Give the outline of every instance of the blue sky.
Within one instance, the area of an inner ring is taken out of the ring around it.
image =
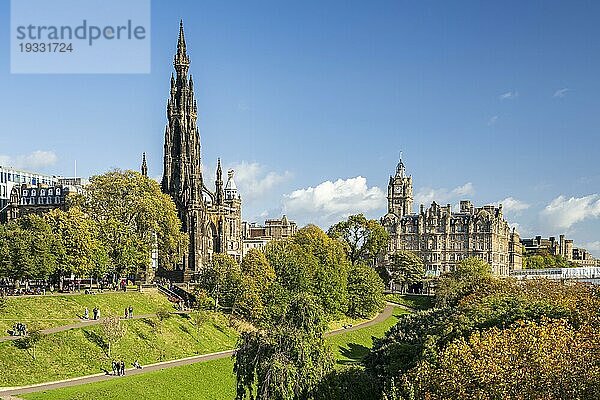
[[[48,173],[71,175],[76,159],[79,175],[94,175],[112,168],[138,168],[143,150],[148,154],[150,176],[162,175],[162,144],[172,56],[175,50],[179,19],[183,18],[198,102],[203,161],[209,179],[220,155],[226,167],[234,167],[244,201],[244,219],[259,221],[285,212],[300,223],[315,222],[325,227],[348,214],[364,210],[371,218],[384,215],[386,184],[402,149],[407,169],[413,176],[417,202],[455,203],[466,197],[478,204],[503,202],[509,222],[517,224],[523,236],[567,234],[600,256],[600,169],[598,165],[600,116],[600,3],[591,1],[458,1],[327,1],[282,2],[152,1],[152,73],[135,75],[11,75],[9,58],[9,0],[0,0],[0,141],[0,164],[10,163]]]

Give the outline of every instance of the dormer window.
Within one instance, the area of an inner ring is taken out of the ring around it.
[[[49,188],[51,189],[48,189],[48,195],[51,196],[53,195],[53,189]]]
[[[23,196],[28,196],[28,190],[23,190]]]
[[[60,190],[58,187],[56,190],[56,195],[60,195]]]
[[[40,196],[45,196],[45,195],[46,190],[45,189],[41,189],[40,192]]]
[[[31,196],[36,196],[36,191],[37,190],[33,189],[31,191]]]

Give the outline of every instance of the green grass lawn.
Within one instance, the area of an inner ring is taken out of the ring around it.
[[[33,400],[59,400],[67,399],[78,400],[105,399],[110,400],[133,399],[187,399],[210,400],[232,400],[235,396],[235,377],[232,372],[233,364],[232,359],[228,357],[223,359],[172,368],[140,375],[113,379],[106,381],[81,386],[22,395],[17,397]],[[363,349],[372,346],[372,336],[381,337],[389,328],[395,324],[400,316],[406,312],[399,308],[395,308],[392,316],[379,324],[355,331],[337,335],[326,339],[332,346],[334,353],[340,364],[355,363],[367,352]]]
[[[17,343],[13,342],[0,343],[0,386],[16,386],[64,379],[72,377],[101,373],[103,368],[111,370],[111,359],[106,356],[106,347],[101,335],[102,328],[99,324],[93,326],[47,335],[39,345],[36,352],[36,361],[32,356],[30,351],[18,348]],[[153,318],[125,321],[127,332],[124,338],[112,347],[112,358],[123,359],[129,368],[136,358],[142,365],[234,348],[239,333],[228,326],[228,318],[220,314],[211,314],[210,318],[202,325],[199,331],[186,316],[174,315],[160,323],[157,318]]]
[[[201,363],[192,364],[187,366],[171,368],[135,376],[118,378],[86,385],[24,395],[19,395],[20,398],[35,400],[41,399],[50,400],[89,400],[104,399],[115,400],[148,399],[175,400],[186,399],[231,400],[235,398],[235,377],[232,372],[233,363],[230,357]]]
[[[399,304],[418,310],[426,310],[432,308],[434,305],[434,298],[431,296],[422,295],[404,294],[386,294],[386,300],[392,302]]]
[[[87,305],[91,318],[93,307],[99,307],[102,316],[113,315],[124,315],[124,309],[131,305],[134,309],[134,314],[144,314],[153,313],[160,308],[172,308],[167,298],[156,290],[145,292],[114,292],[92,295],[67,295],[24,297],[7,297],[5,306],[0,312],[0,336],[8,336],[8,331],[17,322],[24,322],[31,328],[43,329],[58,326],[71,324],[77,321]]]
[[[372,337],[382,337],[389,328],[396,324],[401,315],[408,312],[398,307],[394,307],[393,315],[384,321],[375,325],[354,331],[344,333],[327,338],[327,342],[331,344],[333,353],[338,365],[343,365],[359,363],[362,358],[367,354],[372,346]]]

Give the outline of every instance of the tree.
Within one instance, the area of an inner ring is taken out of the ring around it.
[[[107,356],[110,357],[111,355],[112,346],[122,339],[126,333],[126,325],[121,321],[119,317],[115,316],[107,316],[102,322],[102,327],[103,337],[107,345]]]
[[[404,288],[410,285],[422,281],[425,273],[423,261],[419,256],[409,251],[400,251],[390,256],[392,257],[388,266],[388,270],[395,283],[400,283]]]
[[[362,214],[349,216],[346,221],[342,221],[332,226],[328,231],[328,235],[332,238],[341,241],[344,245],[347,254],[350,261],[354,264],[361,262],[365,262],[374,267],[377,260],[386,250],[389,240],[389,235],[383,226],[376,220],[369,220]]]
[[[383,282],[377,273],[373,268],[359,264],[351,267],[348,274],[348,315],[355,317],[367,317],[371,316],[382,309],[385,303],[383,292],[384,286]]]
[[[546,320],[539,323],[522,321],[507,329],[492,328],[483,332],[476,332],[467,339],[462,338],[453,342],[441,353],[436,363],[424,361],[410,375],[413,385],[412,395],[418,398],[465,398],[467,393],[469,398],[486,399],[600,399],[600,354],[597,350],[600,337],[597,330],[587,327],[576,329],[563,320],[550,321]]]
[[[241,268],[241,277],[240,294],[236,302],[235,307],[236,311],[245,317],[252,321],[258,321],[263,317],[263,313],[265,306],[265,297],[275,279],[275,272],[272,266],[268,262],[264,254],[260,251],[256,249],[250,249],[242,261]]]
[[[154,246],[158,245],[161,266],[168,269],[174,266],[181,258],[188,242],[187,235],[181,231],[181,224],[174,204],[171,198],[162,192],[157,182],[134,171],[113,170],[102,175],[92,177],[84,194],[70,199],[70,204],[79,205],[83,211],[91,216],[99,225],[102,240],[106,248],[112,264],[116,267],[118,274],[127,270],[135,273],[142,268],[148,268],[150,261],[150,253]]]
[[[49,225],[42,217],[35,215],[29,215],[2,226],[0,233],[0,275],[11,279],[17,283],[23,280],[36,279],[46,279],[57,269],[57,258],[62,252],[61,243],[54,237]]]
[[[490,265],[481,259],[476,257],[470,257],[458,263],[455,270],[444,274],[440,277],[437,283],[435,292],[437,305],[451,305],[467,295],[482,290],[492,282],[492,273]]]
[[[236,376],[236,399],[241,400],[249,398],[259,400],[307,400],[313,397],[319,383],[333,369],[333,358],[323,339],[323,333],[326,328],[326,318],[318,303],[312,296],[305,294],[296,294],[279,322],[264,330],[243,333],[234,354],[234,372]]]
[[[21,349],[26,350],[32,356],[33,360],[36,360],[36,351],[38,346],[43,339],[45,335],[38,329],[33,329],[28,332],[27,335],[21,338],[16,341],[16,346]]]
[[[214,254],[211,261],[206,268],[201,271],[199,279],[202,288],[208,292],[214,301],[214,307],[217,311],[222,304],[227,307],[232,307],[239,295],[242,275],[241,268],[234,258],[226,254]]]
[[[331,238],[317,226],[313,225],[308,225],[301,229],[291,238],[292,242],[298,245],[307,253],[316,258],[317,262],[317,267],[313,274],[313,293],[320,302],[323,309],[330,316],[336,316],[346,312],[347,306],[347,287],[348,271],[350,264],[342,246],[340,242]]]
[[[100,233],[97,224],[77,207],[70,207],[67,212],[56,208],[44,215],[44,219],[48,222],[56,238],[60,241],[62,248],[55,274],[60,278],[72,274],[80,277],[85,276],[92,276],[99,277],[104,275],[108,268],[108,258],[105,247],[99,238]]]

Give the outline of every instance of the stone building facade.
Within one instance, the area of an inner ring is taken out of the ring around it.
[[[546,239],[541,236],[537,236],[530,238],[521,239],[521,242],[527,255],[542,255],[547,254],[555,256],[561,256],[567,261],[575,265],[582,267],[594,267],[599,264],[599,260],[595,259],[591,253],[584,248],[575,247],[572,239],[566,239],[565,235],[559,235],[558,241],[554,235]]]
[[[514,228],[510,228],[502,213],[502,205],[497,206],[489,205],[475,208],[470,201],[460,201],[460,212],[453,212],[450,204],[442,206],[434,202],[427,208],[420,204],[419,213],[413,213],[413,188],[412,177],[406,174],[406,169],[401,159],[394,175],[390,177],[388,188],[388,212],[380,221],[390,235],[389,255],[401,250],[413,251],[423,259],[427,275],[434,276],[450,271],[462,260],[469,257],[478,257],[489,263],[495,275],[509,275],[511,271],[521,269],[522,265],[522,253],[519,235]]]
[[[48,185],[33,185],[21,184],[23,185],[13,187],[7,207],[5,215],[7,222],[31,214],[35,214],[40,215],[51,210],[56,209],[66,210],[66,199],[69,194],[76,190],[74,187],[60,184]]]
[[[264,249],[267,243],[272,240],[279,240],[289,238],[297,232],[297,225],[294,221],[290,221],[285,214],[281,219],[272,219],[266,220],[264,225],[259,225],[255,223],[243,222],[243,256],[251,249]]]
[[[213,253],[228,253],[240,261],[242,254],[241,201],[233,177],[233,171],[229,171],[227,182],[223,185],[222,169],[219,159],[214,191],[209,190],[205,184],[202,173],[200,135],[197,125],[197,107],[192,76],[188,74],[190,60],[187,53],[183,27],[181,22],[176,52],[173,63],[176,74],[171,76],[169,99],[167,103],[167,121],[164,140],[164,170],[161,185],[163,192],[170,195],[174,201],[181,221],[183,230],[189,234],[189,247],[185,256],[175,271],[159,270],[159,274],[180,281],[193,279],[194,275],[211,259]]]

